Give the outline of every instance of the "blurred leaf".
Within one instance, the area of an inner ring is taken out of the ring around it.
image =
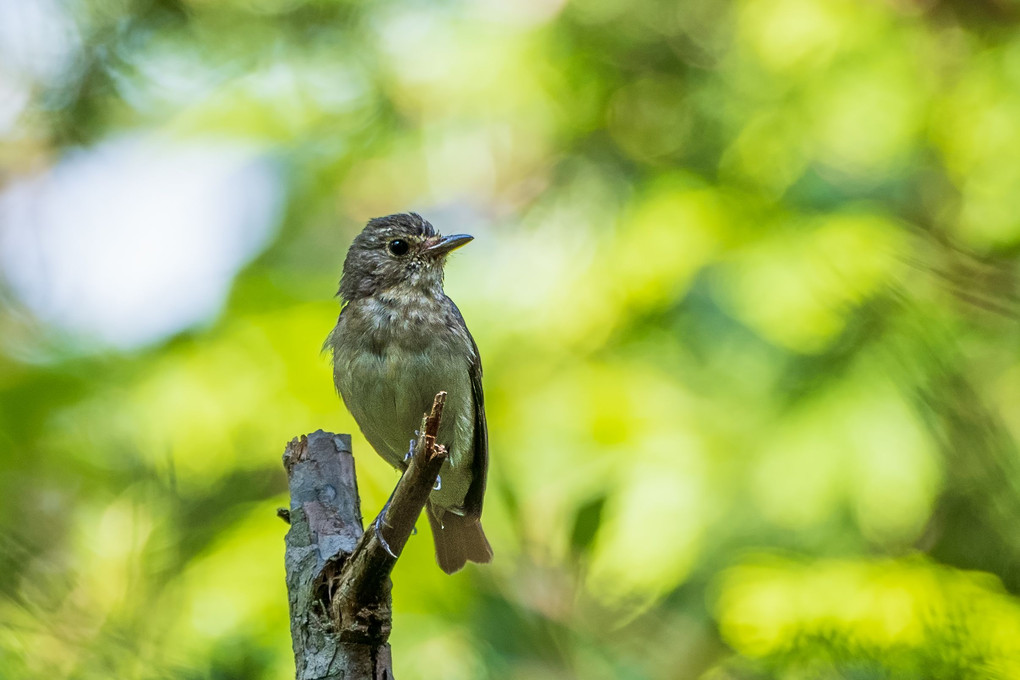
[[[575,516],[573,527],[570,537],[570,545],[574,553],[586,553],[595,538],[601,524],[603,511],[606,500],[605,496],[600,496],[580,506]]]

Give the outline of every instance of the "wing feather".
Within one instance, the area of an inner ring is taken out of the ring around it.
[[[484,406],[484,396],[482,384],[482,367],[478,348],[459,310],[451,300],[451,305],[457,321],[463,329],[470,343],[471,353],[469,364],[469,373],[474,409],[474,448],[472,460],[472,480],[465,498],[464,505],[465,514],[469,516],[480,517],[486,488],[488,461],[488,447],[487,424]]]

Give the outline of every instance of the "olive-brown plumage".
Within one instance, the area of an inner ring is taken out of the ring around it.
[[[325,345],[332,350],[335,386],[369,443],[390,465],[403,470],[410,443],[437,391],[449,393],[437,441],[450,453],[425,509],[433,531],[438,564],[449,574],[459,570],[468,561],[489,562],[493,555],[480,523],[487,469],[488,444],[478,349],[455,303],[443,292],[443,268],[448,252],[472,240],[469,235],[441,236],[419,215],[411,213],[372,219],[353,242],[345,259],[339,293],[344,306]]]

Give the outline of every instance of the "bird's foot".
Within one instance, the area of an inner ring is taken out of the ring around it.
[[[416,441],[419,436],[420,438],[420,433],[417,429],[414,432],[416,436],[415,438],[409,441],[409,448],[404,458],[404,463],[408,462],[412,459],[414,454]]]
[[[373,524],[377,538],[387,553],[395,559],[398,557],[390,547],[385,539],[382,529],[383,525],[385,525],[385,517],[389,506],[389,502],[388,500],[377,517]]]

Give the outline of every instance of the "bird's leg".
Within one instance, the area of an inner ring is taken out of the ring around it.
[[[415,450],[416,441],[419,436],[420,438],[420,433],[418,430],[414,430],[416,437],[409,441],[409,448],[404,458],[405,463],[409,462],[413,457]]]
[[[373,524],[377,536],[381,544],[388,554],[395,559],[398,557],[390,547],[384,537],[382,530],[383,525],[388,526],[386,523],[386,514],[395,493],[396,489],[394,489],[375,520]]]
[[[395,487],[373,524],[380,542],[388,554],[395,558],[398,557],[389,546],[383,535],[382,527],[387,526],[385,517],[396,490]],[[415,450],[416,439],[409,440],[409,449],[404,458],[404,464],[409,463],[414,454]],[[421,436],[419,430],[414,430],[416,438]],[[417,533],[416,526],[412,530],[412,535]],[[436,486],[433,488],[440,488]]]
[[[382,511],[375,521],[374,525],[378,539],[381,544],[388,554],[392,556],[395,560],[398,557],[390,547],[384,537],[381,527],[384,522],[383,518],[387,508],[385,505]]]
[[[437,475],[437,477],[432,490],[440,490],[442,485],[441,480],[441,475]],[[436,444],[436,449],[438,453],[445,455],[446,451],[445,446],[440,444]]]

